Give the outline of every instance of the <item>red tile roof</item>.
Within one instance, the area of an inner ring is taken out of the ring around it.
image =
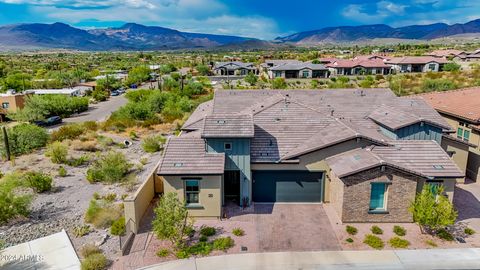
[[[429,56],[407,56],[403,57],[399,57],[393,58],[388,60],[387,63],[396,64],[426,64],[431,62],[435,62],[441,64],[447,63],[449,61],[445,60],[447,59],[435,57]]]

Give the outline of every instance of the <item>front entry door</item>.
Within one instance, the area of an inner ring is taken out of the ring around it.
[[[240,203],[240,171],[236,170],[232,171],[225,171],[224,174],[224,191],[225,201],[233,201],[237,203],[237,204]]]

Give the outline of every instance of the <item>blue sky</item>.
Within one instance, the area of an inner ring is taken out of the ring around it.
[[[299,1],[275,0],[107,0],[103,1],[89,0],[0,0],[0,24],[6,24],[26,22],[42,22],[49,23],[58,21],[84,28],[118,26],[126,22],[131,22],[168,27],[184,31],[237,35],[269,39],[300,31],[317,29],[329,26],[351,25],[384,23],[393,26],[398,26],[439,22],[451,23],[466,22],[480,17],[480,0],[363,0],[305,0]]]

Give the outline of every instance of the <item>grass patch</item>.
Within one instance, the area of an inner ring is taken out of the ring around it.
[[[364,240],[363,243],[364,243],[371,247],[375,249],[380,250],[384,248],[384,243],[379,237],[374,235],[369,234],[367,235],[366,235]]]
[[[475,234],[476,233],[475,230],[472,229],[468,227],[464,229],[464,232],[465,234],[470,236]]]
[[[129,163],[124,154],[119,152],[111,151],[106,154],[101,156],[99,159],[94,161],[91,167],[87,171],[87,180],[92,183],[97,182],[103,182],[110,183],[123,182],[132,166],[133,165]]]
[[[90,233],[91,231],[91,229],[89,225],[81,225],[83,226],[78,226],[74,227],[73,232],[74,236],[78,238],[78,237],[82,237]]]
[[[399,237],[394,237],[389,240],[389,242],[390,246],[394,248],[407,248],[410,244],[410,242],[406,240]]]
[[[110,229],[111,234],[113,235],[120,236],[125,235],[126,231],[125,222],[125,217],[122,217],[115,221],[114,221]]]
[[[162,258],[166,257],[170,255],[170,251],[167,249],[159,249],[161,250],[157,251],[156,255],[159,257],[163,257]]]
[[[216,229],[214,227],[210,227],[206,226],[200,229],[200,234],[208,237],[211,236],[215,235],[216,233]]]
[[[357,228],[353,226],[347,225],[346,228],[346,232],[350,235],[356,235],[358,233],[358,229]]]
[[[443,229],[439,229],[436,233],[437,237],[438,237],[443,240],[448,241],[453,241],[454,239],[453,235],[448,231],[447,230],[442,228]]]
[[[67,162],[68,148],[69,147],[65,144],[57,141],[47,146],[47,150],[45,154],[45,155],[51,159],[52,163],[60,164],[65,163]]]
[[[106,269],[108,265],[108,261],[105,255],[101,253],[94,253],[84,259],[81,263],[81,270],[101,270]]]
[[[222,238],[218,238],[213,241],[213,248],[216,250],[220,250],[225,251],[233,247],[234,245],[235,244],[233,239],[229,237],[220,237]]]
[[[115,204],[104,200],[98,200],[92,199],[87,210],[85,214],[85,222],[92,224],[96,228],[105,229],[111,226],[116,221],[122,217],[123,213],[123,205],[119,204]]]
[[[379,227],[375,225],[371,227],[371,232],[374,234],[379,235],[383,234],[383,230]]]
[[[348,243],[352,243],[355,241],[351,238],[347,238],[346,241]]]
[[[52,188],[52,184],[53,180],[52,177],[47,174],[45,174],[41,172],[26,172],[23,177],[27,185],[32,188],[35,192],[40,193],[47,192],[45,191],[50,191]]]
[[[393,232],[398,236],[405,236],[407,232],[405,228],[401,226],[395,225],[393,229]]]
[[[154,153],[159,151],[162,150],[164,144],[166,140],[163,136],[150,136],[143,139],[142,143],[142,147],[145,152],[150,153]]]
[[[428,246],[433,247],[437,247],[438,246],[437,243],[432,240],[426,240],[425,242]]]
[[[66,177],[68,174],[66,169],[62,166],[60,166],[58,170],[58,175],[61,177]]]
[[[245,234],[244,230],[240,228],[235,228],[232,230],[232,234],[236,236],[244,236]]]

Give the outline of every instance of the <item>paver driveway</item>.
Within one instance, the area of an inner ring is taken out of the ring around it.
[[[325,250],[340,250],[340,246],[323,207],[321,204],[256,204],[254,208],[255,215],[254,219],[258,242],[258,248],[260,252],[283,251],[302,251]]]

